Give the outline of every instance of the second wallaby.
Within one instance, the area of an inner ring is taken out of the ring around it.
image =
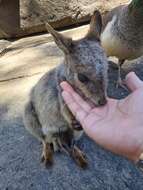
[[[93,104],[97,106],[101,106],[107,104],[106,95],[108,79],[107,72],[108,68],[108,64],[106,55],[100,44],[100,36],[102,28],[102,19],[101,15],[99,11],[95,11],[91,19],[89,30],[87,34],[84,38],[75,41],[62,35],[62,34],[56,31],[48,24],[46,24],[47,29],[54,39],[59,48],[64,52],[64,61],[58,66],[45,74],[32,89],[29,100],[25,108],[24,117],[24,123],[27,130],[43,143],[42,162],[43,160],[47,166],[53,163],[53,155],[54,151],[60,150],[65,152],[72,157],[79,166],[83,168],[87,165],[87,159],[85,155],[78,147],[75,143],[81,137],[82,133],[82,128],[75,127],[78,123],[69,110],[65,104],[61,95],[60,83],[65,80],[69,82],[78,93],[85,99]]]

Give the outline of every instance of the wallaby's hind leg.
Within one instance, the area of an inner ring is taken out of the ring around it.
[[[83,168],[87,167],[87,163],[88,165],[87,160],[85,155],[75,144],[72,149],[71,155],[77,164],[78,165],[82,168]]]
[[[43,141],[43,150],[41,158],[41,162],[44,162],[45,166],[47,167],[53,164],[53,149],[50,143],[45,143],[47,142]]]
[[[41,161],[43,161],[44,162],[46,166],[51,165],[53,162],[53,151],[49,143],[46,142],[45,137],[42,131],[42,128],[39,122],[37,115],[33,106],[31,102],[30,102],[26,105],[24,115],[24,122],[26,129],[40,141],[43,143],[43,149]]]
[[[65,153],[69,156],[72,157],[79,167],[80,166],[82,168],[86,168],[88,163],[87,162],[86,156],[85,155],[75,144],[74,139],[72,144],[72,140],[70,146],[66,143],[63,141],[62,142],[59,138],[59,145],[61,149],[61,151]]]
[[[117,89],[119,86],[128,91],[127,87],[125,85],[123,80],[122,82],[121,75],[121,68],[124,63],[125,60],[119,60],[118,67],[118,78],[116,86]]]

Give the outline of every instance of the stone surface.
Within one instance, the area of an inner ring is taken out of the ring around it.
[[[20,26],[20,13],[19,0],[11,0],[13,1],[5,0],[1,0],[0,3],[0,38],[4,38],[15,37],[18,32],[19,32]]]
[[[120,0],[115,1],[111,0],[78,0],[80,1],[74,0],[71,1],[67,0],[59,0],[61,1],[55,0],[40,0],[42,1],[34,0],[29,1],[25,0],[22,0],[20,5],[21,23],[22,27],[25,28],[33,26],[38,26],[36,25],[41,24],[41,20],[43,20],[47,22],[54,23],[56,27],[56,25],[62,27],[60,26],[70,25],[75,22],[77,21],[74,19],[77,14],[78,18],[83,18],[90,15],[95,9],[99,9],[102,13],[107,11],[121,4],[123,4],[129,2],[128,0]]]
[[[67,0],[15,0],[11,1],[5,0],[0,1],[0,38],[4,38],[19,37],[35,33],[40,32],[46,31],[43,21],[48,22],[55,28],[60,28],[70,26],[74,24],[89,21],[90,16],[95,9],[99,9],[102,13],[106,12],[119,5],[129,2],[129,0],[115,0],[117,1],[111,0],[71,0],[73,1]]]
[[[89,161],[89,167],[85,170],[79,169],[71,159],[65,155],[57,153],[54,157],[54,164],[53,168],[45,169],[43,165],[40,162],[40,156],[42,149],[41,144],[25,130],[22,120],[22,114],[25,102],[27,101],[30,89],[45,72],[54,67],[63,59],[63,55],[53,42],[45,43],[38,43],[38,40],[48,36],[41,36],[26,38],[20,40],[12,43],[11,45],[17,45],[17,47],[0,58],[0,190],[66,190],[96,190],[142,190],[143,184],[143,172],[132,163],[124,158],[115,155],[101,148],[85,136],[83,136],[79,143],[85,151]],[[129,93],[121,89],[116,89],[115,85],[117,78],[117,71],[110,68],[109,72],[110,76],[108,95],[119,98],[124,97]],[[133,69],[143,80],[143,58],[131,62],[127,62],[123,68],[124,70],[123,75]],[[80,33],[80,29],[68,31],[68,35],[73,35],[76,39],[83,35],[83,26]]]
[[[49,34],[45,34],[43,35],[35,36],[24,38],[19,39],[21,40],[16,40],[12,42],[5,40],[0,40],[0,57],[9,53],[10,52],[17,51],[21,51],[28,48],[37,46],[41,45],[45,43],[51,42],[53,39],[53,37]],[[82,37],[87,33],[89,26],[90,25],[86,25],[84,26],[83,26],[72,29],[62,31],[61,33],[69,37],[73,37],[71,38],[76,39]]]
[[[0,52],[1,52],[7,47],[11,44],[11,42],[6,40],[0,40]]]

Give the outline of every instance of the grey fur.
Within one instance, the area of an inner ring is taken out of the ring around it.
[[[106,52],[107,56],[115,56],[119,59],[118,66],[118,76],[117,87],[121,86],[122,87],[126,89],[128,89],[123,85],[121,77],[121,67],[123,64],[125,60],[130,60],[135,59],[139,57],[143,54],[143,12],[141,6],[142,8],[142,0],[140,0],[140,6],[136,7],[132,6],[133,1],[128,5],[124,5],[117,7],[110,12],[105,15],[103,21],[103,26],[104,26],[102,31],[101,40],[102,45]]]
[[[127,5],[124,5],[117,7],[110,12],[105,15],[103,19],[103,23],[104,27],[103,28],[103,32],[109,22],[116,16],[116,19],[113,26],[112,27],[110,32],[112,33],[112,38],[113,36],[115,37],[117,36],[121,43],[122,44],[127,47],[128,51],[132,51],[132,55],[125,57],[117,57],[121,60],[128,59],[130,59],[128,60],[136,58],[142,55],[143,53],[143,11],[138,10],[140,9],[135,8],[131,10],[130,6],[131,4]],[[113,54],[114,55],[108,55],[110,56],[117,56]],[[107,53],[108,54],[108,50]]]
[[[126,43],[129,48],[131,47],[137,49],[143,48],[143,14],[139,15],[140,14],[131,14],[129,11],[128,7],[122,7],[122,10],[117,18],[113,32],[117,34],[119,36],[123,43]]]
[[[73,128],[73,121],[74,117],[68,109],[63,100],[61,94],[60,81],[67,80],[73,87],[76,90],[85,98],[91,101],[98,106],[102,105],[106,103],[107,77],[107,68],[108,70],[107,59],[105,54],[100,44],[98,37],[93,38],[89,38],[90,34],[90,29],[87,36],[80,40],[74,41],[63,36],[55,31],[48,25],[49,30],[53,36],[58,46],[62,49],[65,54],[64,62],[54,69],[44,75],[34,87],[31,92],[29,101],[25,108],[24,119],[25,126],[28,130],[33,135],[43,142],[53,143],[54,147],[56,147],[56,142],[58,138],[61,138],[60,134],[65,132],[67,140],[71,142],[74,139],[78,139],[81,135],[83,131],[79,131],[77,137],[77,132]],[[80,82],[77,76],[79,72],[85,75],[90,79],[87,84]],[[93,30],[93,25],[92,27],[91,37]],[[98,21],[96,19],[96,24]],[[94,14],[95,20],[96,18]]]

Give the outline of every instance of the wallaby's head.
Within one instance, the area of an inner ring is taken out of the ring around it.
[[[107,76],[107,71],[108,67],[107,58],[101,46],[100,41],[100,36],[102,28],[102,18],[99,12],[100,11],[95,11],[91,19],[89,30],[86,36],[83,38],[79,40],[73,40],[64,36],[60,33],[56,32],[49,24],[46,24],[47,29],[52,35],[53,36],[56,43],[60,49],[64,52],[65,56],[65,65],[67,69],[67,79],[80,94],[81,95],[88,100],[93,103],[97,106],[103,105],[106,104],[106,99],[107,81],[108,83]]]

